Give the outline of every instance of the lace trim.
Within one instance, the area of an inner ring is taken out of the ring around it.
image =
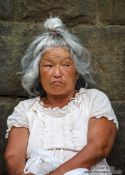
[[[11,132],[12,127],[19,127],[17,128],[23,127],[28,128],[28,127],[24,125],[20,125],[15,123],[16,124],[13,124],[10,126],[9,127],[6,131],[5,138],[8,138],[9,134],[10,130]]]
[[[100,115],[94,116],[90,116],[90,118],[97,118],[98,119],[102,117],[107,118],[109,120],[113,120],[113,121],[116,125],[117,129],[119,129],[119,124],[117,120],[113,117],[107,113],[105,113]]]
[[[52,107],[54,108],[50,107],[44,107],[44,104],[42,100],[41,102],[40,96],[38,97],[36,97],[36,99],[42,108],[39,109],[41,110],[48,114],[54,115],[54,117],[56,116],[60,117],[59,116],[61,117],[63,115],[64,117],[64,114],[71,112],[73,107],[77,105],[79,105],[80,101],[80,96],[84,91],[85,93],[85,89],[83,88],[81,88],[79,92],[75,94],[75,97],[71,98],[68,104],[61,108],[57,107]]]

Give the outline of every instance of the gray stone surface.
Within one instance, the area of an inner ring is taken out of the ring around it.
[[[94,23],[96,14],[96,5],[95,0],[83,0],[85,1],[77,0],[71,0],[73,1],[67,0],[58,0],[60,1],[54,0],[47,0],[49,1],[43,0],[36,0],[38,1],[32,0],[30,2],[30,6],[28,0],[20,0],[16,1],[16,15],[15,13],[16,19],[30,20],[31,19],[36,21],[40,21],[44,19],[48,16],[49,18],[50,14],[62,17],[62,18],[74,23],[86,22],[93,23]]]
[[[14,15],[15,10],[14,7],[15,9],[14,0],[0,0],[0,19],[5,20],[12,20],[13,19],[15,14]]]
[[[91,58],[91,63],[95,73],[95,77],[97,85],[97,87],[107,93],[111,100],[124,100],[125,98],[125,89],[124,91],[125,83],[125,32],[125,27],[117,26],[96,27],[81,26],[81,25],[74,28],[73,31],[77,33],[80,37],[83,43],[84,40],[84,42],[86,47],[90,50]]]
[[[98,3],[98,7],[97,14],[98,12],[98,17],[101,23],[106,24],[112,24],[125,25],[125,1],[123,0],[99,0]]]
[[[5,148],[7,141],[7,139],[5,139],[6,129],[7,129],[7,125],[6,121],[8,116],[12,113],[14,106],[20,101],[24,99],[20,98],[16,98],[12,97],[14,98],[4,97],[0,97],[0,175],[5,175],[6,173],[4,160],[3,162],[3,156]]]
[[[0,48],[0,56],[1,54],[0,61],[0,72],[1,76],[0,81],[1,86],[0,87],[0,95],[21,95],[20,92],[20,86],[19,77],[16,73],[18,69],[18,60],[16,60],[16,56],[18,55],[14,55],[15,39],[11,37],[1,37],[0,42],[1,43]]]
[[[0,31],[1,36],[0,41],[0,76],[0,85],[1,83],[0,90],[0,95],[6,95],[23,96],[25,95],[24,91],[21,87],[21,82],[20,80],[21,76],[16,73],[21,71],[21,69],[20,64],[22,56],[24,55],[25,50],[26,50],[28,45],[39,30],[37,26],[37,24],[21,23],[12,23],[14,24],[6,23],[1,23],[0,26],[1,26]]]
[[[29,4],[29,1],[27,0],[17,0],[19,1],[13,0],[1,0],[0,3],[0,17],[1,19],[10,20],[24,20],[28,21],[29,20],[40,21],[44,20],[51,15],[55,16],[59,16],[63,18],[65,20],[71,23],[71,24],[82,23],[82,22],[87,23],[93,24],[95,23],[96,15],[96,0],[83,0],[85,1],[79,0],[71,0],[73,1],[67,0],[58,0],[60,1],[54,0],[31,0]]]
[[[125,101],[116,101],[112,102],[112,105],[116,115],[119,122],[119,129],[117,133],[117,135],[114,146],[113,147],[112,151],[109,157],[108,158],[108,163],[113,166],[118,172],[117,172],[115,170],[114,174],[118,174],[119,171],[120,173],[121,171],[123,175],[125,174],[125,145],[124,147],[125,143],[125,133],[124,135],[125,131]]]

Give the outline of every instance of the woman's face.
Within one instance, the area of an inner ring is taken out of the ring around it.
[[[63,48],[49,48],[44,54],[40,62],[40,81],[43,87],[47,94],[48,95],[67,95],[73,92],[74,92],[75,88],[76,81],[78,76],[73,60],[71,59],[71,55],[69,51],[67,49]]]

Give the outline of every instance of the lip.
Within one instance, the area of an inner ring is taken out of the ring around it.
[[[52,84],[56,85],[60,85],[64,83],[62,81],[54,80],[56,81],[52,81]]]

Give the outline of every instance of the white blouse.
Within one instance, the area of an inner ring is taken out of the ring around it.
[[[96,89],[87,89],[81,88],[74,98],[72,98],[68,104],[62,108],[57,107],[51,108],[45,108],[44,103],[40,100],[40,96],[35,98],[22,101],[14,108],[14,112],[9,116],[7,121],[8,127],[8,133],[13,126],[20,127],[24,127],[28,128],[30,133],[28,143],[27,152],[27,156],[28,162],[32,157],[33,153],[37,154],[40,150],[46,151],[51,155],[57,159],[55,160],[59,160],[59,164],[63,163],[71,158],[87,144],[87,140],[88,124],[90,118],[94,117],[99,118],[105,116],[109,120],[113,120],[118,128],[118,122],[115,115],[108,98],[104,93]],[[106,159],[104,159],[91,168],[91,174],[94,175],[109,175],[110,169],[107,164]]]

